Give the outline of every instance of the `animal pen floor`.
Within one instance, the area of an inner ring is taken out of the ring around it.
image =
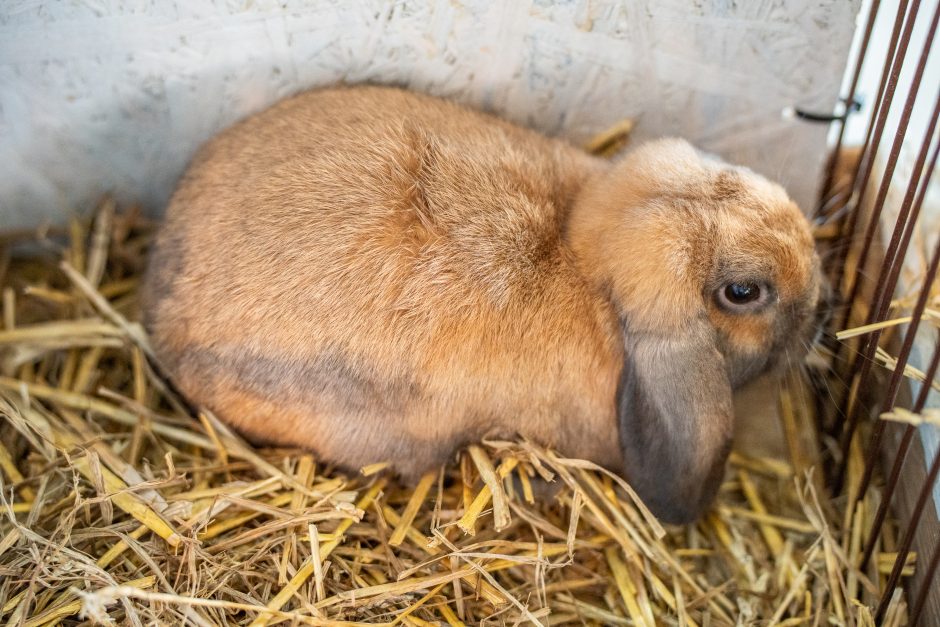
[[[438,624],[761,625],[873,624],[868,604],[877,602],[877,581],[892,564],[896,528],[886,524],[876,558],[864,573],[854,567],[862,531],[873,513],[870,503],[843,534],[843,502],[826,497],[815,462],[817,450],[807,388],[795,373],[779,384],[764,382],[741,397],[738,412],[744,429],[715,506],[697,525],[662,528],[637,501],[624,481],[584,461],[564,459],[529,442],[490,442],[469,448],[447,466],[425,476],[416,487],[404,486],[378,465],[345,475],[302,451],[255,449],[205,412],[193,418],[149,366],[147,339],[137,321],[136,288],[153,226],[133,212],[121,213],[106,202],[91,220],[76,220],[57,238],[19,233],[0,238],[0,284],[4,290],[0,347],[0,619],[11,625],[99,624],[250,625],[372,623],[416,625]],[[896,596],[886,624],[904,624],[904,598]],[[849,481],[857,480],[861,461],[852,460]],[[559,486],[553,494],[539,485],[547,480]]]

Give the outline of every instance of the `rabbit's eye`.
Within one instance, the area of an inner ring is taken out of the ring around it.
[[[721,287],[716,294],[716,299],[723,308],[732,312],[743,313],[755,312],[760,309],[771,300],[772,291],[767,285],[757,282],[731,282]]]
[[[759,298],[761,291],[759,285],[752,283],[731,283],[725,289],[725,295],[729,302],[733,304],[744,304],[752,302]]]

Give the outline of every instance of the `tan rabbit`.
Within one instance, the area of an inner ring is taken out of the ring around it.
[[[748,171],[703,155],[679,139],[646,144],[613,165],[569,145],[446,101],[391,88],[345,87],[312,91],[289,99],[222,132],[199,152],[173,197],[145,280],[145,318],[158,355],[182,391],[258,442],[302,446],[348,468],[389,459],[408,478],[446,460],[458,447],[484,438],[520,435],[623,472],[656,515],[669,522],[692,521],[708,506],[720,481],[732,436],[732,389],[792,356],[799,358],[812,331],[820,279],[808,223],[781,188]]]

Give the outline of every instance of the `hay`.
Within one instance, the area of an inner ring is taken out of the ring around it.
[[[73,219],[65,247],[39,236],[30,241],[39,254],[11,258],[0,249],[3,320],[0,347],[0,618],[11,625],[99,624],[249,625],[374,623],[411,625],[518,624],[688,625],[776,624],[780,625],[873,624],[869,605],[876,602],[880,577],[891,567],[894,531],[890,524],[867,573],[853,567],[875,503],[866,500],[842,533],[842,504],[821,496],[811,457],[795,453],[792,463],[735,454],[715,507],[698,525],[662,529],[622,480],[585,461],[565,459],[530,442],[489,442],[471,447],[445,468],[425,475],[415,488],[401,485],[380,462],[355,475],[341,473],[304,452],[252,448],[207,412],[194,419],[150,367],[148,340],[136,320],[136,286],[152,228],[135,213],[121,214],[106,202],[90,225]],[[813,431],[797,375],[782,390],[781,409],[793,452],[801,434]],[[904,600],[897,595],[887,624],[903,624]],[[861,464],[856,445],[848,485],[858,481]]]

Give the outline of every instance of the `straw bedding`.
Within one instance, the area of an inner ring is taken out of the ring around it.
[[[11,625],[99,624],[144,625],[407,624],[769,625],[872,624],[868,604],[883,570],[890,567],[894,532],[888,524],[873,566],[865,574],[852,567],[871,506],[843,527],[841,503],[825,497],[804,436],[814,431],[799,375],[789,375],[781,389],[780,408],[791,451],[791,462],[733,454],[725,484],[711,513],[696,525],[664,529],[648,514],[623,481],[583,461],[564,459],[529,442],[486,442],[462,452],[451,464],[424,477],[417,486],[402,485],[379,464],[354,475],[338,472],[306,452],[252,448],[207,412],[193,418],[149,365],[147,339],[137,322],[136,289],[152,226],[133,212],[121,214],[107,201],[90,221],[75,219],[62,237],[30,236],[26,255],[0,254],[3,307],[0,360],[0,619]],[[896,596],[887,624],[903,624],[904,600]],[[859,472],[857,459],[850,467],[850,482]],[[4,242],[28,239],[13,233]]]

